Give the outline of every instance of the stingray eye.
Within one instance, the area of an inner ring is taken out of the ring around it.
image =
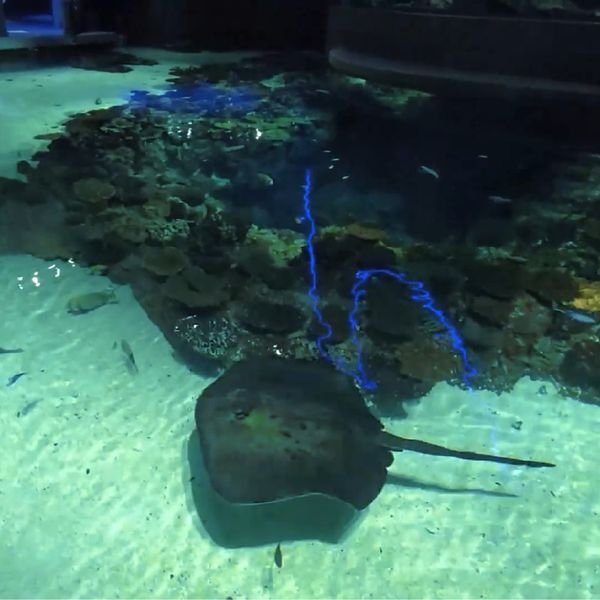
[[[249,412],[246,410],[242,409],[238,409],[234,411],[234,417],[238,420],[242,420],[249,416]]]

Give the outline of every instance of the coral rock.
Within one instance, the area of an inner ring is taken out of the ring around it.
[[[178,320],[173,328],[177,347],[187,359],[194,363],[194,359],[205,359],[229,363],[238,358],[240,342],[240,331],[236,324],[226,317],[206,317],[190,316]]]
[[[185,255],[177,247],[168,246],[164,247],[148,247],[144,248],[142,256],[143,260],[143,267],[148,271],[156,275],[163,276],[173,275],[182,271],[187,262]]]
[[[91,177],[78,180],[73,185],[73,190],[78,199],[93,205],[98,204],[103,204],[115,196],[116,190],[114,186],[110,182]]]
[[[351,236],[366,241],[380,241],[384,243],[388,240],[388,235],[384,230],[376,226],[362,223],[355,222],[343,227],[346,233]]]
[[[217,277],[206,274],[207,282],[203,290],[193,289],[183,275],[179,274],[168,278],[162,288],[163,294],[167,297],[191,309],[206,308],[215,308],[227,302],[230,298],[230,291],[226,284]]]
[[[592,312],[600,312],[600,282],[596,281],[597,282],[585,282],[580,285],[576,298],[572,300],[571,305],[577,309]]]
[[[399,372],[405,376],[420,381],[430,382],[446,380],[457,376],[460,371],[460,362],[450,349],[443,348],[431,340],[424,339],[419,341],[403,343],[396,347],[395,356],[400,363]]]

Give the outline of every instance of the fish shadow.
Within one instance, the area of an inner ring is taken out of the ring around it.
[[[197,433],[193,431],[182,449],[183,456],[188,458],[190,480],[182,482],[186,489],[189,509],[197,514],[199,518],[197,525],[201,536],[207,535],[216,545],[229,548],[250,547],[281,542],[314,539],[333,544],[340,543],[368,516],[368,509],[361,511],[338,499],[320,494],[311,494],[274,502],[258,504],[232,504],[223,499],[213,488],[203,464],[202,453]],[[514,494],[477,488],[448,487],[394,474],[388,474],[385,484],[436,493],[451,494],[463,494],[511,498],[518,497]]]
[[[226,501],[213,489],[202,460],[202,452],[196,430],[190,436],[183,450],[188,459],[190,480],[183,483],[187,489],[188,505],[199,517],[199,531],[202,536],[207,534],[214,543],[222,547],[233,548],[260,546],[284,541],[317,540],[327,543],[338,543],[344,539],[355,524],[361,520],[366,511],[359,511],[349,504],[338,499],[321,494],[310,494],[277,501],[257,504],[237,504]]]
[[[388,473],[386,481],[386,485],[393,485],[401,487],[421,490],[431,492],[450,494],[462,494],[497,497],[508,498],[515,498],[519,495],[512,493],[478,488],[452,487],[443,486],[438,484],[425,482],[412,478]]]

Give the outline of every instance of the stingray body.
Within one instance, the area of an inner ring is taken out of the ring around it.
[[[398,437],[383,431],[381,423],[367,408],[352,380],[324,364],[272,359],[240,361],[204,390],[197,401],[195,415],[205,466],[212,485],[223,498],[232,503],[263,503],[314,493],[321,493],[338,498],[361,510],[377,497],[386,479],[387,469],[393,461],[393,451],[409,450],[429,454],[451,456],[471,460],[489,460],[527,466],[553,466],[549,464],[453,450],[425,442]]]

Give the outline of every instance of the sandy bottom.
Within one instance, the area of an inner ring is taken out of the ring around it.
[[[560,397],[550,383],[522,380],[510,394],[469,393],[443,384],[412,407],[408,420],[386,423],[392,431],[457,447],[556,461],[557,469],[530,470],[409,454],[399,455],[390,471],[393,476],[375,502],[355,521],[338,544],[309,541],[283,542],[284,568],[273,566],[273,545],[232,549],[216,545],[204,528],[193,499],[188,444],[193,424],[193,402],[209,381],[191,373],[173,357],[170,347],[125,286],[116,290],[119,301],[83,315],[69,315],[64,304],[76,294],[107,289],[111,282],[75,265],[60,262],[48,263],[25,255],[0,258],[4,308],[0,347],[24,349],[22,353],[0,355],[0,426],[3,458],[0,464],[0,597],[181,597],[216,598],[433,597],[536,598],[597,597],[600,556],[600,493],[597,483],[597,437],[600,432],[599,408]],[[131,373],[119,346],[124,338],[134,350],[140,373]],[[25,375],[8,387],[11,376],[24,371]]]

